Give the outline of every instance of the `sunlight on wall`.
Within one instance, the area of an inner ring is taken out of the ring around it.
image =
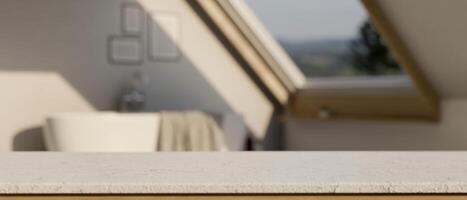
[[[2,82],[0,89],[3,95],[0,99],[0,105],[2,105],[2,110],[0,113],[0,122],[9,126],[0,126],[0,133],[5,134],[9,134],[11,140],[5,139],[0,140],[1,151],[11,149],[12,142],[17,135],[40,126],[47,115],[51,113],[58,112],[89,111],[94,110],[93,106],[65,80],[59,74],[51,72],[10,72],[0,71],[0,79]],[[26,117],[18,117],[20,116],[28,116]]]
[[[231,108],[235,112],[242,113],[247,124],[257,138],[263,138],[267,130],[273,110],[272,105],[266,97],[248,76],[244,70],[239,67],[235,60],[229,54],[223,45],[219,41],[211,42],[215,36],[207,28],[198,28],[206,26],[186,4],[181,4],[186,7],[185,9],[192,12],[187,12],[179,13],[182,20],[181,40],[182,42],[178,47],[184,58],[189,60],[196,69],[203,77],[216,91]],[[165,1],[162,5],[153,0],[138,0],[146,11],[174,10],[174,7],[180,6],[179,1]],[[210,53],[206,52],[221,52],[222,57],[215,57]],[[179,79],[183,79],[183,75],[180,75]]]

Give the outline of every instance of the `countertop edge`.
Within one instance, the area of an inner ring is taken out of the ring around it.
[[[286,184],[264,185],[245,184],[233,185],[182,185],[184,184],[172,185],[132,184],[131,183],[106,185],[102,184],[69,184],[65,183],[59,184],[49,184],[45,183],[39,184],[16,184],[0,184],[0,194],[81,194],[85,195],[100,194],[152,194],[156,195],[167,194],[192,194],[196,195],[205,194],[229,194],[233,195],[246,194],[467,194],[467,183],[448,183],[422,183],[368,183],[364,184],[360,183],[350,184]]]

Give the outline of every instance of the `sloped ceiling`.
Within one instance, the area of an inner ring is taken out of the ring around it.
[[[467,98],[467,0],[378,0],[385,13],[396,29],[419,64],[425,74],[442,98]]]

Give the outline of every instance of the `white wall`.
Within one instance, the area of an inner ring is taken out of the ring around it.
[[[437,92],[444,98],[463,98],[467,99],[467,38],[467,23],[464,22],[467,17],[465,10],[467,7],[467,1],[463,0],[451,0],[447,1],[431,0],[379,0],[380,5],[395,27],[401,37],[422,68],[422,70],[433,85]]]
[[[371,121],[305,121],[293,120],[287,124],[286,145],[286,150],[467,150],[467,100],[460,99],[458,100],[447,100],[443,101],[441,119],[439,123],[414,122],[393,122]]]
[[[47,113],[115,109],[121,88],[135,70],[139,69],[149,76],[148,101],[148,110],[175,109],[199,109],[212,112],[238,112],[244,115],[247,124],[254,134],[261,135],[266,132],[273,108],[267,99],[254,84],[186,3],[181,0],[142,0],[138,2],[148,11],[167,11],[176,13],[180,16],[182,32],[180,49],[182,56],[177,62],[151,62],[146,59],[143,66],[116,66],[108,64],[106,54],[106,42],[109,35],[120,34],[120,4],[123,0],[1,0],[0,4],[0,102],[0,151],[41,149],[40,126]]]
[[[467,14],[464,10],[467,6],[467,1],[463,0],[440,1],[436,0],[379,0],[383,9],[408,47],[441,98],[441,121],[437,123],[392,122],[374,121],[335,121],[331,122],[291,120],[287,125],[286,142],[286,149],[293,150],[467,150],[467,47],[467,25],[465,21]]]

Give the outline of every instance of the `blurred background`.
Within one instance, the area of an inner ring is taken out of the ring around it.
[[[0,147],[0,151],[78,151],[97,152],[160,151],[337,150],[467,150],[467,67],[465,38],[467,27],[463,22],[467,1],[401,0],[155,0],[0,0]]]

